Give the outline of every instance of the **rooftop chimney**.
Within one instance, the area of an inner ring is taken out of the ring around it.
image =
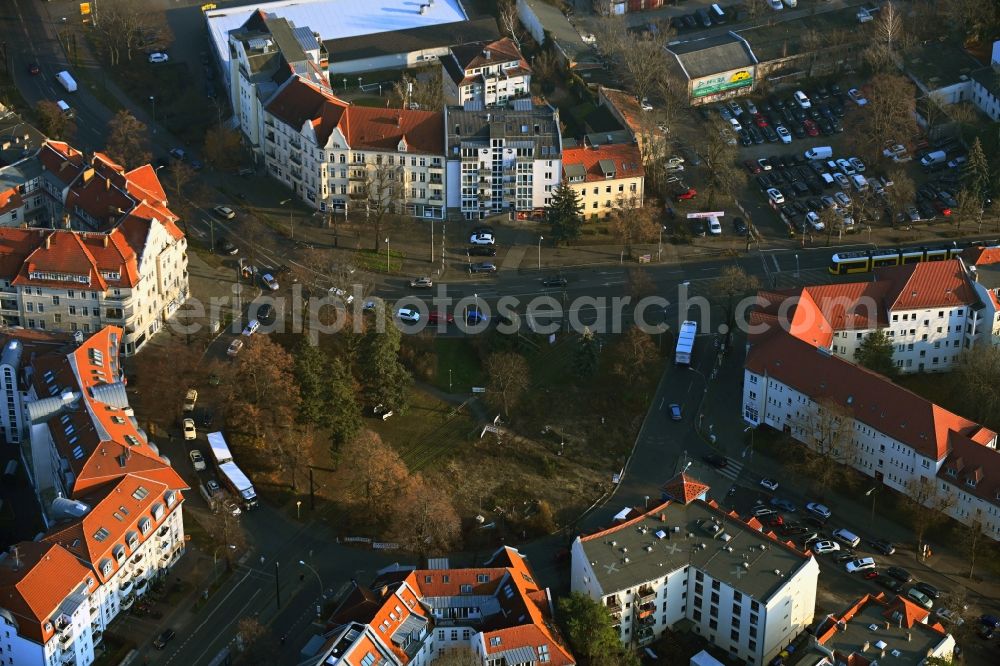
[[[485,59],[490,60],[491,58],[491,53],[488,49],[484,49],[483,53],[485,58]]]
[[[50,249],[51,241],[51,234],[50,234],[45,237],[45,248],[46,250]]]

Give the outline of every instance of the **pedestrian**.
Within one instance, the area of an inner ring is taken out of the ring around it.
[[[280,644],[283,645],[285,644],[287,636],[286,634],[283,634],[280,639]]]

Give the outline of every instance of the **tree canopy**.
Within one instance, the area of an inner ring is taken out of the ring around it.
[[[898,375],[898,369],[893,358],[894,344],[884,330],[877,330],[867,335],[855,352],[855,360],[861,365],[873,371],[892,378]]]
[[[552,236],[558,241],[572,240],[579,236],[582,225],[584,221],[583,214],[583,205],[577,193],[564,182],[554,190],[549,207],[546,214],[546,219],[550,227]]]

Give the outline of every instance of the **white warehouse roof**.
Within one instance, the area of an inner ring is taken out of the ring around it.
[[[228,32],[241,27],[253,12],[259,10],[287,20],[299,28],[308,28],[319,35],[322,41],[404,29],[425,27],[467,20],[467,16],[459,0],[280,0],[275,2],[255,3],[212,10],[205,12],[208,29],[221,63],[225,66],[229,61]],[[422,15],[419,11],[423,5],[428,5]]]

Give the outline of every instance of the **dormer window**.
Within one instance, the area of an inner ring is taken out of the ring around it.
[[[977,485],[977,479],[974,477],[968,477],[965,482],[968,487],[975,488]]]
[[[113,564],[111,560],[106,558],[102,560],[100,567],[101,571],[104,576],[109,576],[111,573],[113,568]]]
[[[176,500],[176,495],[174,491],[167,491],[164,496],[164,498],[168,507],[172,507]]]
[[[121,563],[125,560],[125,548],[121,544],[115,546],[113,553],[115,560]]]
[[[952,478],[956,478],[957,476],[957,469],[953,467],[950,467],[946,468],[946,474]]]
[[[140,520],[138,525],[140,532],[144,535],[150,531],[151,525],[151,520],[147,517],[145,517]]]

